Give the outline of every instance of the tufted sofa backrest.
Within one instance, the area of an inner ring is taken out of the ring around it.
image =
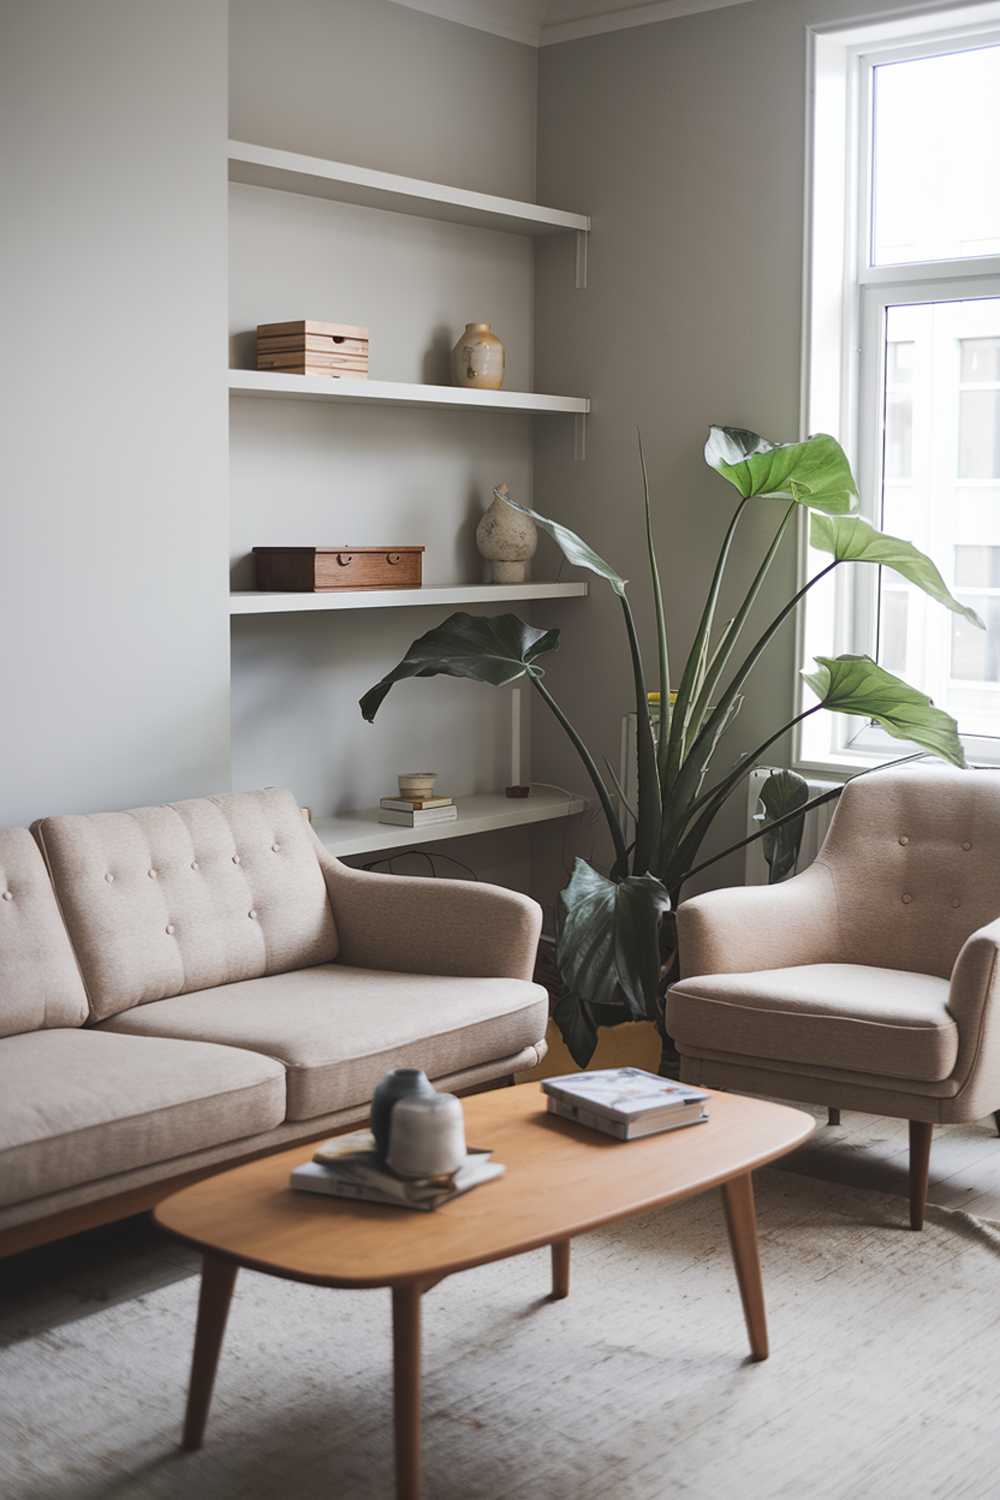
[[[101,1020],[136,1005],[214,986],[319,964],[336,958],[337,938],[325,883],[309,827],[290,792],[270,790],[209,797],[118,813],[47,818],[35,827],[85,982],[92,1017]]]
[[[915,765],[871,773],[850,782],[842,795],[816,864],[826,866],[832,876],[837,906],[830,919],[836,924],[839,959],[845,962],[908,970],[948,977],[962,944],[971,933],[1000,915],[1000,772],[955,769],[941,765]]]
[[[46,1028],[78,1027],[87,1019],[87,1002],[83,983],[39,849],[27,828],[0,828],[0,1038]]]

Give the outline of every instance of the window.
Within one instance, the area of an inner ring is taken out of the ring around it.
[[[956,716],[971,759],[1000,763],[1000,25],[1000,5],[972,26],[961,12],[923,20],[918,37],[912,20],[813,36],[813,93],[806,429],[836,431],[851,456],[859,481],[862,514],[889,533],[905,537],[933,558],[950,590],[985,621],[984,633],[887,569],[844,568],[810,594],[802,655],[834,652],[870,654]],[[906,749],[863,720],[817,714],[806,721],[798,756],[806,763],[887,758]],[[803,566],[810,574],[822,566],[806,550]]]

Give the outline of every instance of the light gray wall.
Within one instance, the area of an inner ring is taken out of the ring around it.
[[[533,49],[378,0],[235,0],[231,7],[231,132],[236,138],[529,199],[534,189],[537,54]],[[235,185],[230,190],[230,317],[233,363],[251,367],[256,323],[306,317],[369,325],[372,378],[448,382],[448,352],[466,320],[489,319],[508,346],[509,388],[531,388],[533,374],[533,248],[529,239]],[[509,695],[444,678],[396,688],[373,726],[364,725],[356,701],[446,610],[421,609],[245,619],[233,625],[233,772],[235,785],[289,784],[318,814],[372,804],[393,788],[399,770],[436,768],[445,789],[455,794],[498,789],[509,780]],[[531,419],[504,415],[388,410],[235,399],[231,427],[233,579],[237,587],[253,586],[248,554],[255,544],[425,545],[424,578],[431,584],[480,580],[473,530],[494,485],[505,479],[523,496],[531,494]],[[503,841],[465,840],[452,851],[485,873],[503,871],[510,884],[527,880],[528,837]]]
[[[759,0],[755,2],[546,48],[541,51],[538,191],[542,201],[593,214],[589,290],[575,292],[565,266],[566,247],[542,245],[538,256],[536,370],[540,385],[584,390],[593,398],[588,462],[569,468],[550,443],[541,441],[535,478],[536,503],[579,531],[627,577],[647,646],[650,686],[655,685],[656,661],[641,515],[635,428],[641,426],[647,449],[675,673],[689,648],[735,493],[703,464],[705,430],[712,421],[750,427],[778,441],[799,436],[806,23],[854,16],[853,0]],[[619,716],[633,705],[619,608],[608,591],[595,588],[593,598],[568,626],[549,684],[591,743],[617,760]],[[719,754],[722,766],[753,749],[794,713],[794,638],[789,624],[752,677],[743,710]],[[763,501],[742,529],[727,598],[736,601],[781,512]],[[535,774],[556,780],[573,775],[574,761],[555,725],[535,715]],[[788,544],[775,566],[756,615],[761,628],[794,590],[795,550]],[[718,849],[742,836],[745,802],[739,794],[716,825]],[[723,885],[743,880],[741,855],[719,864],[707,880]]]
[[[50,813],[114,808],[215,790],[228,786],[228,647],[226,615],[225,192],[225,0],[31,0],[11,0],[0,8],[5,211],[4,258],[3,502],[0,506],[0,696],[4,724],[0,824]]]

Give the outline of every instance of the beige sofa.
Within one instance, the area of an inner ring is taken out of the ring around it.
[[[544,1056],[548,996],[531,982],[541,911],[529,897],[480,883],[385,876],[351,869],[327,854],[288,792],[267,791],[206,798],[119,813],[49,818],[27,829],[0,829],[0,1255],[148,1207],[181,1180],[244,1157],[321,1135],[365,1118],[374,1085],[393,1066],[422,1067],[440,1087],[463,1090],[506,1078]]]

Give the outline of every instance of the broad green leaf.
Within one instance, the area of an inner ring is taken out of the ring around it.
[[[596,1048],[598,1039],[597,1029],[587,1006],[566,989],[562,989],[555,999],[552,1008],[552,1018],[559,1030],[574,1061],[581,1069],[586,1068]],[[628,1018],[624,1008],[620,1008],[616,1020],[623,1022]]]
[[[801,675],[825,708],[837,712],[865,717],[877,723],[893,737],[913,743],[963,769],[966,764],[956,722],[948,713],[934,706],[929,697],[883,669],[869,657],[846,655],[837,658],[817,657],[818,670]]]
[[[774,445],[759,435],[745,429],[711,426],[705,448],[705,461],[732,484],[744,498],[752,496],[789,499],[808,507],[833,514],[849,513],[857,507],[857,489],[846,455],[836,439],[826,434],[817,434],[799,442]]]
[[[589,570],[603,578],[609,583],[616,594],[624,596],[627,581],[623,578],[573,531],[513,499],[509,494],[499,496],[498,490],[494,490],[494,494],[516,509],[531,517],[556,543],[568,561],[572,564]]]
[[[810,799],[808,782],[796,772],[786,769],[772,772],[762,786],[760,796],[763,812],[755,815],[757,821],[772,823],[804,806]],[[766,832],[761,840],[764,856],[769,868],[769,884],[779,883],[794,871],[799,854],[804,828],[804,817],[791,818],[776,829]]]
[[[934,562],[911,543],[878,530],[861,517],[841,516],[833,517],[813,512],[810,525],[810,546],[831,554],[839,562],[866,562],[890,568],[942,604],[978,628],[985,629],[985,625],[973,609],[963,605],[951,594]]]
[[[662,915],[671,907],[664,885],[653,875],[630,876],[619,882],[610,881],[578,857],[570,881],[561,894],[562,915],[557,951],[560,974],[569,992],[596,1006],[613,1004],[619,993],[624,999],[629,1019],[640,1020],[654,1016],[660,968],[659,931]]]
[[[543,675],[535,663],[540,655],[558,648],[559,630],[541,631],[525,623],[513,614],[479,618],[459,611],[412,643],[402,661],[360,699],[363,717],[371,723],[393,684],[408,678],[446,675],[465,678],[495,686],[507,685],[523,676],[538,677]]]

